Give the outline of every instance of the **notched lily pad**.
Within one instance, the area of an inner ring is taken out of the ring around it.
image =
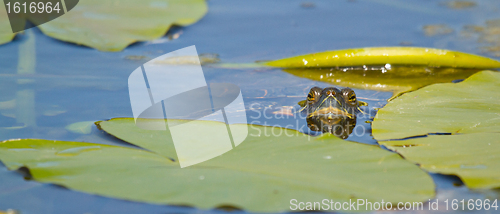
[[[500,188],[500,149],[500,133],[475,133],[473,134],[449,135],[433,135],[423,138],[414,138],[406,140],[392,141],[381,141],[380,143],[390,149],[399,153],[408,160],[420,165],[420,167],[430,172],[459,176],[469,188]]]
[[[394,100],[378,111],[377,115],[373,122],[373,134],[378,140],[399,139],[413,136],[424,135],[431,133],[449,133],[453,134],[466,133],[473,133],[496,132],[500,129],[500,73],[493,71],[482,71],[459,83],[447,83],[431,85],[411,93],[406,94]]]
[[[290,200],[320,202],[324,199],[343,202],[353,199],[365,199],[369,201],[402,202],[426,201],[434,196],[434,184],[431,178],[416,166],[404,160],[398,155],[376,147],[342,140],[336,137],[328,135],[313,139],[309,136],[293,130],[278,128],[248,125],[250,132],[246,140],[229,152],[200,164],[181,169],[177,163],[162,155],[157,154],[154,150],[170,143],[156,140],[137,143],[138,138],[130,137],[138,133],[129,125],[134,123],[133,119],[115,119],[99,123],[101,128],[131,143],[141,146],[148,147],[150,151],[89,143],[25,139],[0,142],[0,158],[10,170],[24,166],[28,167],[36,181],[59,184],[77,190],[100,195],[150,203],[193,206],[203,209],[209,209],[222,206],[230,206],[253,212],[281,212],[290,211]],[[208,121],[192,121],[204,126],[226,126],[222,123]],[[149,131],[154,138],[160,131]]]
[[[420,164],[422,168],[432,172],[458,175],[469,188],[500,188],[500,159],[498,155],[500,148],[500,102],[500,73],[493,71],[482,71],[459,83],[435,84],[401,96],[389,103],[378,112],[372,124],[373,136],[383,145],[403,155],[406,159]],[[447,133],[453,135],[432,135],[422,138],[413,138],[405,140],[393,140],[431,134],[432,133]]]
[[[120,51],[127,47],[128,45],[138,41],[147,41],[156,39],[164,35],[172,25],[184,26],[192,24],[202,18],[207,13],[207,6],[204,0],[144,0],[140,1],[130,0],[81,0],[73,9],[66,14],[42,25],[38,26],[43,33],[49,36],[60,40],[87,46],[103,51]],[[11,35],[3,36],[2,32],[10,29],[8,22],[0,21],[0,43],[9,41],[14,37]],[[28,16],[26,19],[37,24],[47,21]]]
[[[40,26],[41,31],[47,35],[61,40],[89,46],[104,51],[120,51],[130,44],[139,41],[144,41],[153,40],[165,35],[168,29],[173,25],[186,26],[194,23],[203,17],[207,11],[207,7],[204,0],[147,0],[143,1],[127,0],[121,0],[117,3],[111,0],[86,0],[80,2],[71,12],[59,18]]]

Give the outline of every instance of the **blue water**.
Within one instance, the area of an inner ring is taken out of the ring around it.
[[[118,117],[132,117],[127,85],[128,75],[145,61],[127,60],[126,56],[137,55],[153,58],[172,51],[195,44],[199,53],[218,53],[222,61],[230,63],[244,63],[281,58],[296,55],[335,49],[376,46],[398,46],[402,42],[418,46],[452,49],[482,55],[478,47],[485,44],[478,44],[474,38],[468,39],[460,36],[460,30],[467,24],[483,25],[486,20],[499,18],[500,1],[476,1],[478,5],[473,8],[458,10],[449,9],[440,4],[446,1],[422,0],[395,1],[391,0],[309,1],[315,6],[306,8],[300,6],[304,1],[272,1],[268,0],[250,1],[210,0],[208,14],[196,24],[183,28],[175,28],[168,33],[181,33],[178,39],[153,44],[145,42],[133,44],[122,52],[110,53],[59,41],[44,35],[36,28],[31,29],[31,34],[18,35],[13,42],[0,46],[0,103],[16,99],[33,104],[32,108],[0,107],[0,128],[19,125],[14,115],[34,115],[26,120],[33,122],[33,126],[15,130],[0,129],[0,141],[15,138],[34,138],[93,142],[126,146],[114,138],[95,129],[88,135],[69,133],[64,127],[74,122],[103,120]],[[24,214],[37,213],[162,213],[223,212],[200,210],[184,207],[151,205],[91,195],[66,189],[53,185],[24,180],[21,174],[10,171],[0,166],[0,210],[17,209]],[[203,67],[208,82],[229,82],[240,86],[247,107],[253,103],[271,104],[275,106],[294,106],[299,101],[305,98],[308,88],[315,86],[326,87],[328,84],[300,78],[278,70],[229,69]],[[473,192],[464,186],[454,186],[461,181],[452,176],[432,175],[438,187],[437,198],[471,198],[498,197],[498,191]],[[16,74],[18,69],[20,47],[35,39],[35,74],[29,78],[33,82],[29,84],[17,84],[18,80],[26,78]],[[369,108],[382,107],[392,93],[363,90],[356,90],[357,96],[368,98]],[[423,34],[422,27],[428,24],[446,24],[456,31],[447,35],[428,37]],[[259,121],[271,125],[284,126],[298,122],[294,118]],[[377,144],[368,134],[351,140],[371,144]],[[258,99],[253,96],[263,89],[273,92],[264,99]],[[300,120],[297,127],[302,131],[308,131],[302,128],[306,121]],[[369,124],[357,122],[363,126],[369,130]]]

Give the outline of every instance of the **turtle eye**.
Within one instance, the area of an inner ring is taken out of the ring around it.
[[[350,95],[349,93],[348,101],[351,103],[355,103],[357,99],[356,98],[356,97],[355,93],[351,93]]]
[[[307,97],[307,100],[309,104],[311,104],[315,102],[316,102],[316,101],[319,97],[321,93],[322,89],[318,87],[312,87]]]
[[[308,101],[314,101],[316,97],[315,93],[311,91],[308,95],[307,98]]]
[[[342,90],[342,91],[344,98],[346,101],[348,103],[352,105],[356,105],[357,104],[357,100],[355,92],[351,89],[349,88],[345,88],[343,89]]]

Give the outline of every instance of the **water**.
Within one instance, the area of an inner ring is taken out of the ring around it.
[[[460,33],[464,25],[484,25],[486,20],[499,18],[500,1],[477,1],[477,7],[459,10],[450,9],[442,5],[442,1],[423,0],[325,1],[251,1],[209,0],[209,13],[197,23],[189,27],[172,29],[164,38],[151,42],[136,43],[121,52],[110,53],[59,41],[43,35],[36,27],[26,34],[17,36],[13,42],[0,46],[0,103],[0,127],[20,127],[16,129],[0,128],[0,141],[15,138],[33,138],[81,141],[128,146],[94,128],[90,135],[77,134],[66,131],[64,127],[74,122],[103,120],[116,117],[132,117],[127,88],[127,76],[144,62],[143,58],[153,58],[172,51],[195,44],[199,53],[219,53],[222,62],[233,63],[244,63],[281,58],[320,51],[360,47],[408,45],[450,49],[484,55],[478,47],[486,45],[477,43],[475,37],[465,38]],[[0,170],[0,210],[17,209],[24,213],[218,213],[223,211],[207,211],[186,207],[152,205],[102,197],[69,190],[53,185],[24,180],[22,175],[8,170],[2,166]],[[304,98],[312,86],[326,87],[332,85],[297,77],[279,70],[239,69],[224,69],[203,67],[208,82],[229,82],[240,86],[247,107],[254,103],[297,107],[296,103]],[[498,197],[498,191],[472,191],[463,186],[456,177],[431,174],[437,184],[437,198],[471,198]],[[370,108],[383,106],[392,93],[363,90],[356,90],[358,97],[367,98]],[[305,121],[298,121],[294,118],[274,118],[257,122],[280,126],[299,123],[295,127],[306,133]],[[455,32],[430,37],[423,34],[423,25],[445,24]],[[370,144],[377,143],[368,135],[349,139]],[[259,89],[273,92],[268,97],[258,98]],[[32,72],[29,77],[18,74],[18,70]],[[30,64],[32,68],[18,68],[19,61],[23,65]],[[369,131],[369,123],[357,122]],[[252,122],[252,112],[247,115]],[[22,128],[24,124],[30,124],[28,128]]]

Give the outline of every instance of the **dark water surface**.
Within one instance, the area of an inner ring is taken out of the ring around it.
[[[88,135],[69,133],[64,127],[74,122],[103,120],[118,117],[132,117],[127,85],[128,75],[147,60],[129,60],[127,56],[144,56],[151,59],[166,53],[195,44],[199,53],[218,53],[222,61],[230,63],[244,63],[336,49],[376,46],[392,46],[407,45],[451,49],[470,53],[488,55],[480,51],[476,38],[463,37],[460,33],[464,25],[483,25],[486,20],[500,18],[500,1],[476,1],[476,7],[458,10],[447,8],[442,3],[447,1],[421,0],[395,1],[391,0],[311,1],[272,1],[268,0],[250,1],[209,0],[209,13],[199,22],[191,26],[171,30],[168,34],[180,34],[178,39],[168,41],[167,36],[157,41],[133,44],[122,52],[110,53],[59,41],[43,35],[36,27],[17,37],[14,41],[0,46],[0,127],[20,126],[19,121],[30,124],[28,128],[12,129],[0,128],[0,141],[15,138],[33,138],[81,141],[120,145],[125,146],[121,142],[95,129]],[[9,171],[2,165],[0,169],[0,210],[17,209],[24,214],[39,213],[219,213],[224,211],[207,211],[184,207],[152,205],[102,197],[69,190],[53,185],[24,180],[21,174]],[[314,86],[325,87],[330,84],[300,78],[279,70],[239,69],[223,69],[211,67],[203,67],[208,82],[231,82],[241,87],[247,109],[254,105],[281,107],[286,106],[298,107],[296,103],[305,98],[309,88]],[[460,184],[460,180],[452,176],[432,175],[438,187],[437,199],[498,198],[498,191],[472,191]],[[293,124],[296,129],[306,132],[305,121],[292,118],[252,119],[252,111],[248,111],[248,121],[252,123],[282,126]],[[382,107],[393,93],[364,90],[355,90],[358,96],[364,98],[371,108]],[[421,28],[432,24],[445,24],[454,31],[446,35],[426,36]],[[18,65],[23,60],[32,61],[36,74],[28,78],[18,75]],[[354,141],[371,144],[377,143],[369,134],[348,138]],[[359,124],[369,132],[371,126],[360,119]],[[263,98],[258,98],[264,89],[270,93]],[[22,103],[23,107],[11,105],[13,100]]]

